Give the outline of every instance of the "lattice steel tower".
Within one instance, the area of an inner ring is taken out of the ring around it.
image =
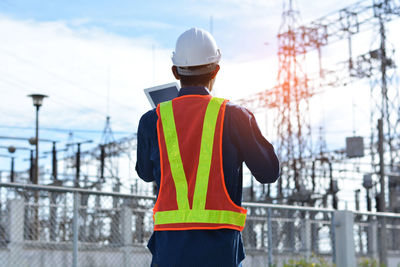
[[[284,7],[281,24],[278,36],[279,49],[278,47],[279,67],[277,81],[277,90],[274,90],[274,98],[277,112],[276,117],[275,126],[277,130],[278,143],[276,144],[277,152],[281,162],[281,175],[278,186],[278,198],[288,198],[295,202],[308,198],[304,181],[306,181],[305,164],[303,158],[311,156],[311,131],[309,115],[309,103],[308,99],[311,95],[307,82],[307,77],[301,67],[302,51],[298,50],[295,30],[299,27],[299,12],[295,10],[293,1],[289,0]]]

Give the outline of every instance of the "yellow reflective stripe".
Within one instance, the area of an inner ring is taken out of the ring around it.
[[[193,209],[198,210],[204,210],[205,208],[206,201],[210,170],[213,151],[213,147],[216,125],[217,120],[220,108],[225,99],[219,98],[212,98],[209,103],[206,110],[203,125],[198,168],[196,178],[196,182],[193,200]]]
[[[174,210],[172,211],[160,211],[155,214],[155,225],[169,224],[180,223],[203,223],[226,224],[241,226],[244,226],[246,217],[246,214],[242,213],[224,210]]]
[[[166,146],[168,157],[170,164],[172,176],[175,185],[176,191],[177,204],[179,210],[189,210],[188,191],[188,187],[186,178],[182,162],[179,146],[175,123],[172,105],[172,101],[160,103],[160,113]]]

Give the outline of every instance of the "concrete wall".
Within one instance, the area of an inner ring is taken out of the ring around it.
[[[146,247],[133,246],[124,248],[112,249],[102,249],[87,251],[79,251],[78,267],[118,267],[122,266],[143,267],[149,267],[151,262],[151,255]],[[34,245],[25,245],[22,251],[21,255],[19,255],[18,262],[9,262],[10,258],[10,250],[6,249],[0,249],[0,267],[70,267],[72,264],[72,250],[67,248],[58,250],[43,248],[47,245],[43,244],[41,249],[39,244]],[[246,257],[243,263],[243,267],[267,267],[267,253],[263,251],[250,250],[252,251],[246,251]],[[399,267],[400,261],[400,254],[388,252],[388,267]],[[273,261],[281,264],[290,259],[295,259],[296,256],[285,255],[275,256]],[[325,259],[330,262],[330,257]],[[123,256],[127,254],[127,258]],[[300,259],[302,257],[296,257]]]
[[[389,251],[388,254],[388,267],[400,267],[400,254],[398,253],[394,253]]]
[[[146,247],[131,247],[127,249],[129,254],[125,257],[126,253],[125,248],[113,249],[104,249],[88,251],[79,251],[78,266],[83,267],[108,267],[133,266],[137,267],[144,266],[150,266],[151,260],[151,256]],[[70,267],[72,264],[72,250],[53,250],[28,247],[21,250],[18,260],[10,257],[11,254],[9,250],[0,250],[0,267]]]

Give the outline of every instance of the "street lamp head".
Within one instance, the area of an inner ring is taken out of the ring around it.
[[[30,138],[29,137],[29,141],[28,139],[30,145],[36,145],[37,141],[38,140],[34,137]]]
[[[28,97],[31,97],[33,101],[33,105],[37,107],[40,107],[42,104],[43,103],[43,99],[46,97],[48,97],[47,95],[39,94],[30,94],[32,95],[28,95]]]
[[[9,154],[10,153],[14,153],[16,151],[16,147],[12,146],[9,146],[8,149]]]

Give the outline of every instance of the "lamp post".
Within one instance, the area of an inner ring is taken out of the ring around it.
[[[36,108],[36,129],[35,144],[36,148],[35,155],[35,164],[33,180],[33,184],[38,184],[39,172],[39,167],[38,162],[39,156],[39,110],[42,105],[43,101],[44,98],[48,96],[45,95],[39,94],[32,94],[27,96],[31,97],[33,101],[33,104]],[[38,213],[39,215],[38,207],[37,205],[39,201],[39,196],[38,191],[35,191],[34,195],[34,199],[35,205],[33,212],[34,221],[33,228],[31,231],[31,236],[29,237],[33,240],[37,240],[39,236],[39,218]]]
[[[36,108],[36,126],[35,145],[36,149],[35,154],[35,164],[33,182],[34,184],[38,184],[39,172],[38,158],[39,150],[39,110],[42,105],[43,101],[43,99],[48,96],[41,94],[30,94],[32,95],[28,95],[28,97],[31,97],[33,101],[33,104]]]

